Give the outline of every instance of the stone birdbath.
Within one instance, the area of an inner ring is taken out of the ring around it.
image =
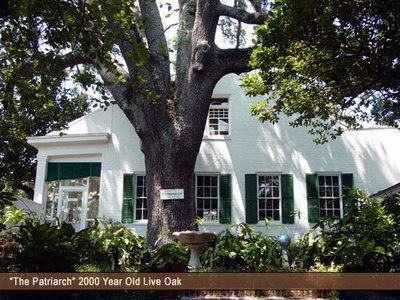
[[[188,265],[189,271],[194,271],[202,267],[199,257],[199,248],[211,241],[215,237],[215,233],[207,231],[192,231],[186,230],[188,231],[174,232],[173,234],[176,238],[184,244],[188,246],[190,250],[190,259]]]

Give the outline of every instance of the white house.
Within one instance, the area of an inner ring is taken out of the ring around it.
[[[215,100],[211,107],[202,145],[196,163],[196,202],[198,215],[205,217],[208,228],[217,232],[225,228],[228,223],[247,222],[264,231],[264,218],[270,218],[270,234],[304,232],[322,215],[342,216],[347,200],[343,195],[343,185],[354,185],[372,194],[398,183],[400,179],[400,134],[399,130],[383,127],[370,128],[354,132],[346,132],[339,138],[324,145],[315,145],[305,128],[290,128],[285,118],[275,125],[261,123],[249,114],[249,104],[256,99],[246,97],[239,85],[239,76],[227,75],[219,82],[214,91]],[[64,136],[55,131],[45,136],[28,138],[28,142],[39,150],[34,201],[44,205],[47,220],[57,217],[74,224],[76,229],[82,229],[97,217],[120,221],[133,228],[140,234],[145,234],[147,213],[144,156],[140,149],[140,141],[131,125],[121,110],[116,106],[112,106],[107,110],[97,110],[71,123]],[[293,217],[292,211],[301,212]]]

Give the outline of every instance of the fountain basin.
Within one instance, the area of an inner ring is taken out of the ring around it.
[[[174,232],[173,234],[176,238],[184,244],[188,246],[190,250],[190,259],[188,265],[189,270],[193,271],[202,267],[199,257],[199,248],[211,241],[215,237],[215,233],[206,231],[192,231],[186,230],[188,231]]]

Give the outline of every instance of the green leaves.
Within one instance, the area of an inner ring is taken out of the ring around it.
[[[270,17],[266,23],[256,29],[255,49],[252,55],[251,65],[261,71],[256,75],[246,76],[243,81],[247,94],[253,96],[258,94],[275,97],[270,101],[265,101],[252,105],[251,113],[259,117],[260,121],[278,122],[280,112],[291,117],[291,126],[308,126],[311,133],[317,136],[315,141],[323,143],[341,133],[345,127],[353,129],[360,127],[359,122],[371,120],[397,127],[400,119],[399,101],[400,47],[400,36],[397,23],[400,12],[395,9],[395,1],[378,2],[374,1],[334,1],[282,0],[274,3]]]
[[[229,227],[225,232],[221,232],[210,246],[202,254],[201,260],[205,266],[214,270],[243,271],[263,272],[267,271],[276,270],[281,267],[281,250],[275,238],[270,236],[264,236],[259,232],[257,232],[248,225],[244,223],[240,223]]]
[[[391,201],[374,198],[370,198],[360,191],[354,190],[352,195],[357,197],[358,201],[352,205],[351,210],[342,219],[338,220],[326,218],[321,220],[315,227],[316,231],[311,231],[292,243],[289,248],[289,259],[294,266],[306,269],[315,268],[315,261],[321,263],[319,267],[324,266],[328,269],[331,265],[348,272],[359,272],[363,271],[380,272],[390,272],[395,270],[396,266],[395,256],[400,250],[398,232],[398,226],[394,221],[397,214],[395,210],[390,210]]]

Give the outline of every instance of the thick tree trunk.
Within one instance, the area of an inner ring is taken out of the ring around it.
[[[188,229],[195,217],[195,179],[194,170],[197,156],[201,144],[208,111],[208,106],[216,80],[209,79],[200,81],[195,80],[184,87],[182,94],[185,100],[200,104],[198,105],[185,106],[184,112],[170,107],[171,120],[167,126],[164,121],[153,134],[142,136],[142,149],[145,155],[147,186],[148,212],[147,242],[149,246],[159,246],[171,240],[171,233]],[[184,189],[184,199],[176,200],[160,200],[160,189]],[[179,102],[180,98],[174,102]]]
[[[195,213],[194,173],[194,164],[188,165],[182,162],[188,159],[187,156],[183,158],[184,154],[181,150],[178,144],[172,154],[157,148],[146,154],[146,168],[148,207],[149,212],[148,221],[147,243],[151,246],[159,246],[171,240],[171,234],[175,231],[180,231],[188,229],[193,220]],[[184,199],[174,200],[160,200],[160,189],[184,189]],[[194,162],[196,157],[191,157]]]

